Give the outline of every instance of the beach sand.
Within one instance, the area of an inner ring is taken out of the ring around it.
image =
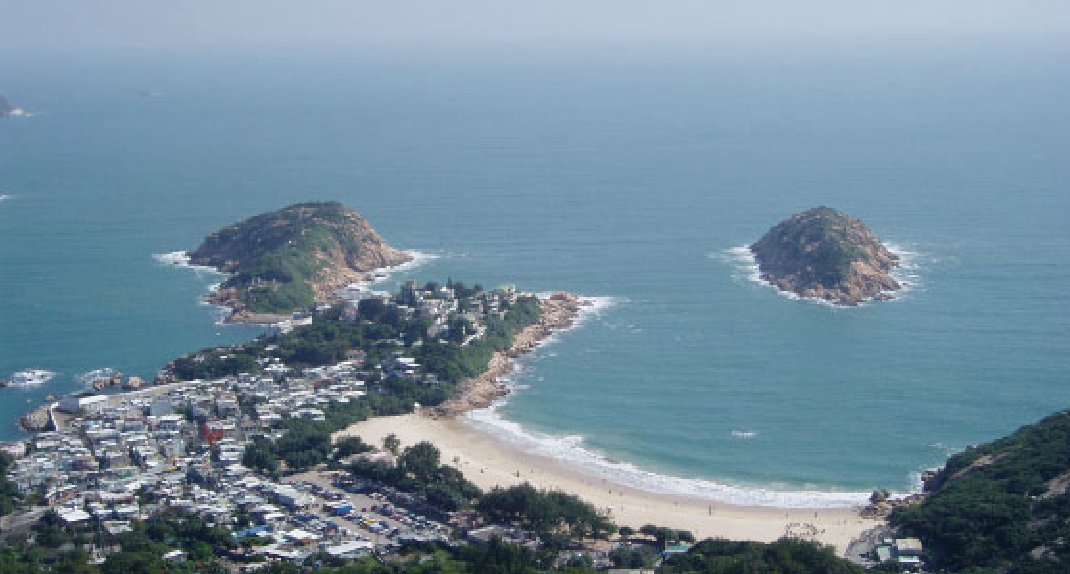
[[[542,320],[517,334],[512,348],[493,357],[485,374],[461,383],[458,396],[433,409],[426,409],[416,414],[376,418],[356,424],[334,434],[335,439],[355,435],[372,445],[381,445],[385,435],[395,434],[405,447],[424,441],[433,443],[441,452],[441,460],[461,470],[468,479],[485,490],[498,486],[505,487],[526,482],[540,488],[559,490],[577,495],[607,514],[618,525],[638,528],[646,524],[689,530],[698,538],[715,537],[744,540],[772,541],[789,534],[835,546],[842,555],[854,537],[883,522],[861,518],[856,509],[790,509],[732,505],[701,498],[654,493],[615,483],[558,460],[533,454],[464,423],[463,412],[488,407],[509,391],[500,379],[513,369],[512,359],[533,349],[554,332],[571,328],[586,303],[573,294],[559,293],[542,300]]]
[[[527,482],[539,488],[554,489],[575,494],[608,514],[616,524],[637,528],[647,524],[690,530],[697,538],[718,537],[741,540],[774,541],[789,532],[834,546],[841,555],[852,539],[882,522],[860,518],[855,509],[786,509],[738,506],[698,498],[654,493],[614,483],[557,460],[523,451],[518,447],[487,434],[455,418],[433,417],[421,414],[374,418],[354,425],[338,433],[336,437],[356,435],[371,445],[381,445],[384,437],[393,432],[405,447],[427,440],[441,451],[442,462],[460,469],[468,479],[482,488],[503,487]]]

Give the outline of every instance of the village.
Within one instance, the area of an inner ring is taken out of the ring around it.
[[[471,512],[446,512],[422,497],[354,476],[342,469],[359,459],[396,465],[397,449],[375,449],[322,463],[298,473],[259,473],[242,464],[247,450],[254,441],[275,441],[286,435],[285,421],[325,421],[326,411],[373,394],[390,393],[388,381],[407,380],[427,387],[441,384],[435,374],[427,372],[406,350],[424,343],[421,339],[377,341],[378,361],[369,360],[366,350],[352,349],[336,364],[293,367],[272,356],[257,358],[258,372],[243,372],[211,379],[174,381],[174,373],[161,373],[153,386],[122,394],[73,393],[47,405],[49,427],[24,440],[1,445],[14,460],[7,477],[24,495],[39,494],[43,506],[22,515],[4,517],[3,533],[28,531],[33,519],[53,510],[64,526],[92,526],[100,532],[115,535],[130,531],[132,523],[177,510],[231,530],[235,540],[252,539],[242,560],[257,555],[250,567],[277,560],[299,562],[319,552],[341,560],[388,554],[407,543],[486,544],[494,536],[519,544],[538,545],[535,535],[506,525],[489,524]],[[428,284],[426,290],[409,281],[396,295],[372,291],[349,293],[338,319],[361,322],[359,310],[371,300],[404,316],[422,318],[426,340],[442,339],[463,320],[466,327],[458,342],[463,347],[485,334],[487,318],[504,318],[506,309],[523,296],[510,287],[488,292],[470,289],[468,299],[458,299],[450,287]],[[301,313],[273,331],[282,334],[313,322],[313,313]],[[110,549],[106,545],[92,548],[94,558],[102,563]],[[166,560],[185,561],[185,552],[176,548]],[[602,566],[609,566],[604,550],[594,554]]]

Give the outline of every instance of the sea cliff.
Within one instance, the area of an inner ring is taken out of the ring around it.
[[[900,289],[901,285],[890,274],[890,270],[897,266],[899,258],[880,242],[876,235],[860,221],[828,207],[817,207],[795,215],[771,228],[761,239],[750,246],[759,266],[762,279],[782,290],[802,297],[820,299],[841,305],[852,306],[869,299],[891,299],[890,292]]]
[[[252,217],[221,229],[209,235],[197,249],[189,253],[191,263],[215,268],[231,275],[209,298],[211,302],[233,309],[229,320],[259,322],[258,316],[284,314],[316,304],[334,300],[336,291],[347,284],[368,279],[369,272],[411,261],[410,255],[389,245],[360,214],[335,202],[296,204],[277,211]]]

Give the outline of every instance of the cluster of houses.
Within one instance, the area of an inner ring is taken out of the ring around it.
[[[367,541],[326,522],[313,529],[306,520],[296,524],[293,517],[315,507],[315,497],[294,487],[257,476],[241,464],[244,450],[254,436],[281,437],[279,423],[287,417],[322,421],[327,403],[352,401],[365,394],[363,355],[357,352],[343,363],[292,371],[274,360],[266,361],[263,374],[245,374],[208,381],[173,383],[133,394],[66,396],[53,405],[59,429],[37,433],[27,440],[4,445],[4,451],[16,456],[7,477],[23,492],[44,492],[44,503],[53,508],[63,522],[71,524],[93,521],[110,534],[130,530],[130,520],[149,518],[161,510],[180,508],[213,524],[232,526],[240,516],[265,529],[276,542],[262,549],[267,555],[284,558],[342,545],[350,551],[371,549]],[[420,368],[413,362],[392,358],[374,371]]]
[[[361,289],[344,289],[338,293],[345,303],[342,318],[348,320],[357,320],[360,302],[367,299],[378,300],[394,308],[406,319],[418,318],[430,320],[425,335],[427,340],[441,339],[451,335],[451,330],[464,324],[465,331],[461,336],[463,346],[477,338],[482,337],[485,332],[484,322],[487,317],[504,317],[508,306],[514,303],[521,294],[512,286],[489,291],[481,290],[460,294],[450,285],[441,286],[429,285],[420,286],[414,279],[404,284],[396,295],[385,291],[372,291]]]

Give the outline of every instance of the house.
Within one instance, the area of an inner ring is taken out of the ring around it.
[[[370,541],[350,541],[344,543],[328,547],[323,550],[333,557],[347,559],[358,559],[371,553],[374,546]]]
[[[167,562],[180,563],[186,561],[187,553],[182,550],[174,550],[163,555],[162,559]]]
[[[61,398],[58,407],[60,411],[73,414],[86,413],[97,413],[101,411],[108,401],[109,397],[105,395],[90,395],[86,396],[65,396]]]

